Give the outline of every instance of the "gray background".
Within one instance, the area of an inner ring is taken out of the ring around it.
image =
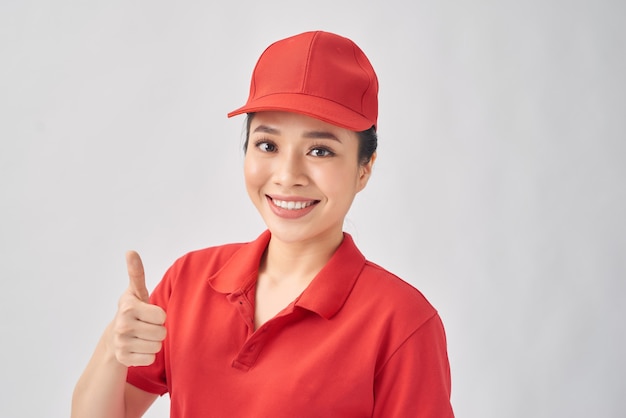
[[[626,417],[625,244],[625,80],[626,68],[625,3],[618,1],[378,1],[253,2],[153,1],[4,0],[0,5],[0,273],[1,363],[0,417],[66,417],[73,387],[127,284],[123,252],[132,248],[142,253],[151,289],[174,259],[192,249],[254,238],[265,228],[243,190],[241,149],[243,118],[228,120],[224,114],[245,102],[252,67],[265,46],[278,39],[314,28],[333,31],[352,38],[367,52],[381,81],[379,158],[369,187],[358,197],[345,225],[367,257],[416,285],[439,310],[446,325],[453,376],[453,403],[458,417]],[[163,398],[147,416],[167,417],[167,397]]]

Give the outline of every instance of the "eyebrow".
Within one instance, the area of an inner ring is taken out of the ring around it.
[[[341,141],[337,136],[330,132],[326,131],[306,131],[303,136],[304,138],[315,139],[327,139],[336,141],[341,143]],[[269,126],[263,125],[259,125],[254,129],[253,133],[260,132],[275,135],[280,135],[280,130]]]
[[[333,140],[339,142],[341,142],[339,138],[335,135],[333,133],[325,131],[308,131],[310,132],[306,132],[303,136],[306,138],[317,139],[328,139]]]
[[[272,128],[265,125],[260,125],[254,129],[253,133],[260,132],[271,134],[279,134],[280,132],[278,129]]]

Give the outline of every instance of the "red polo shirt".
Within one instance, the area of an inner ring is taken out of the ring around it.
[[[143,390],[158,394],[170,393],[172,417],[263,417],[280,418],[361,417],[442,418],[453,417],[450,401],[450,377],[443,326],[436,311],[414,287],[364,258],[348,234],[329,262],[299,297],[276,316],[255,331],[253,327],[255,287],[260,259],[269,241],[270,234],[267,230],[256,241],[246,244],[233,244],[189,253],[175,262],[151,296],[152,302],[166,309],[168,335],[155,363],[150,366],[129,368],[127,381]]]

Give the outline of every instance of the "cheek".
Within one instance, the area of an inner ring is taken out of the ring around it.
[[[252,158],[248,156],[244,160],[244,177],[246,186],[249,191],[252,189],[259,187],[264,183],[264,171],[263,164],[259,164],[259,162]]]
[[[318,186],[324,190],[326,194],[338,197],[349,197],[356,192],[356,187],[358,183],[358,172],[352,167],[341,165],[331,166],[322,168],[314,173],[315,181]]]
[[[255,169],[254,165],[250,162],[248,157],[246,157],[244,161],[244,177],[246,186],[250,186],[251,181],[253,181],[255,177],[254,175]]]

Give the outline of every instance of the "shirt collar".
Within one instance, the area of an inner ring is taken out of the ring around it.
[[[348,233],[344,233],[344,239],[329,261],[317,275],[296,302],[296,305],[314,312],[327,319],[332,318],[343,306],[365,264],[365,259],[354,243],[352,238]]]
[[[295,306],[312,311],[327,319],[332,318],[343,306],[365,264],[365,259],[354,243],[350,234],[344,232],[344,239],[331,258],[295,302]],[[216,274],[208,278],[210,284],[216,291],[226,294],[243,293],[256,283],[260,261],[271,237],[269,230],[265,230],[256,240],[241,246]]]
[[[265,230],[255,241],[241,245],[234,253],[224,264],[222,268],[216,273],[208,278],[209,282],[213,289],[221,293],[228,294],[243,292],[251,285],[255,283],[257,278],[259,265],[263,254],[267,247],[271,236],[269,230]]]

